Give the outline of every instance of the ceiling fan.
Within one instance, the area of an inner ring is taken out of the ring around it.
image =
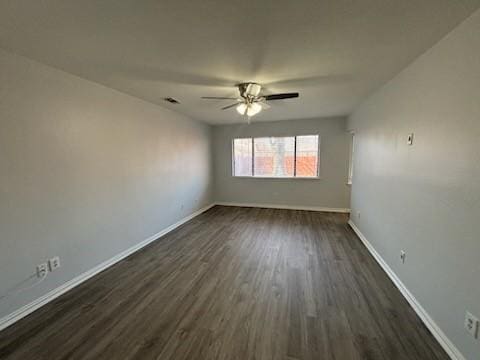
[[[240,94],[240,98],[226,97],[202,97],[202,99],[229,100],[236,100],[236,102],[220,109],[225,110],[235,107],[238,113],[249,118],[259,113],[262,109],[266,109],[270,107],[267,102],[284,99],[295,98],[299,96],[299,92],[274,94],[266,95],[259,95],[262,88],[260,84],[251,82],[246,83],[241,83],[237,85]]]

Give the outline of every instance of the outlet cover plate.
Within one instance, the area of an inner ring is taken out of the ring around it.
[[[48,264],[46,263],[41,263],[36,266],[37,277],[40,278],[42,278],[46,276],[48,272]]]
[[[478,337],[479,319],[469,312],[467,310],[465,317],[465,329],[469,332],[472,337],[476,339]]]
[[[49,270],[52,271],[53,271],[59,268],[60,266],[60,258],[57,256],[52,258],[48,261],[49,266]]]

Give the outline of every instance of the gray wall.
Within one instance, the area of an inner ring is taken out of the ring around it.
[[[38,286],[12,297],[0,300],[0,318],[78,275],[149,237],[211,202],[211,186],[210,127],[190,120],[173,112],[15,55],[0,51],[0,296],[35,272],[35,265],[55,255],[61,256],[62,267]]]
[[[268,122],[219,126],[213,127],[213,147],[215,175],[215,201],[224,202],[268,204],[294,206],[312,206],[336,208],[349,208],[350,189],[347,184],[348,166],[349,138],[345,128],[346,118],[326,118],[316,119]],[[320,179],[281,179],[237,178],[232,176],[232,139],[239,137],[298,135],[302,134],[319,134],[321,141]]]
[[[480,317],[480,96],[480,10],[476,13],[360,106],[350,118],[348,127],[356,131],[356,140],[352,194],[352,218],[361,231],[441,328],[468,359],[480,359],[480,341],[472,339],[463,328],[464,315],[467,309]],[[407,146],[406,140],[409,132],[415,132],[414,146]],[[402,265],[399,259],[401,248],[407,252],[406,264]]]

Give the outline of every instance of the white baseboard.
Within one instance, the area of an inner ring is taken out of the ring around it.
[[[216,205],[225,206],[247,207],[264,208],[284,209],[297,210],[315,211],[324,212],[349,213],[351,209],[345,208],[333,208],[327,207],[307,206],[303,206],[281,205],[273,204],[251,203],[247,203],[225,202],[216,202]]]
[[[348,222],[348,223],[374,258],[383,269],[411,306],[442,347],[450,357],[452,360],[466,360],[466,359],[431,317],[414,296],[407,288],[366,238],[361,232],[351,219]]]
[[[33,301],[10,314],[0,319],[0,331],[13,324],[19,320],[75,287],[79,285],[97,274],[118,262],[139,250],[154,241],[165,235],[191,219],[206,211],[216,205],[213,203],[203,208],[198,210],[186,217],[144,240],[141,242],[111,258],[89,270],[70,280]]]

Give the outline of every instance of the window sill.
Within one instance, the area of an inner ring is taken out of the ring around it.
[[[319,177],[277,177],[257,176],[232,176],[233,178],[250,179],[259,179],[278,180],[320,180],[323,178]]]

